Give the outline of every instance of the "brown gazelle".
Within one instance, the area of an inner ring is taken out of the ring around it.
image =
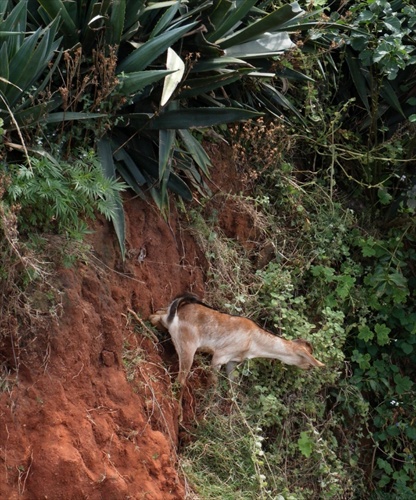
[[[156,326],[161,325],[169,331],[179,358],[179,371],[178,380],[181,386],[180,400],[181,402],[183,390],[197,350],[213,354],[211,366],[218,371],[225,364],[227,376],[232,380],[232,373],[236,365],[247,359],[260,357],[278,359],[287,365],[294,365],[304,369],[312,367],[321,367],[325,365],[313,357],[311,344],[305,340],[301,339],[290,341],[274,335],[264,330],[248,318],[234,316],[216,311],[205,304],[192,294],[186,294],[173,300],[167,308],[158,311],[149,318],[152,324]]]

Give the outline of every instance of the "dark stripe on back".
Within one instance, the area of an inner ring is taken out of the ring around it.
[[[199,304],[208,307],[210,307],[203,302],[195,295],[190,293],[185,294],[180,296],[174,299],[170,306],[167,320],[169,324],[172,322],[176,314],[178,309],[187,304]]]

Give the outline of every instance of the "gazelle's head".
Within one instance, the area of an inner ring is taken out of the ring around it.
[[[301,359],[297,366],[302,369],[306,370],[315,367],[324,367],[325,364],[316,359],[313,355],[313,349],[312,344],[308,341],[304,339],[296,339],[291,342],[296,344],[297,348],[297,352]]]

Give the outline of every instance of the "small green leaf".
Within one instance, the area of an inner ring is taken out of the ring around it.
[[[357,363],[358,363],[359,366],[361,370],[368,370],[371,366],[370,362],[371,358],[371,354],[367,353],[363,355],[358,350],[354,350],[352,355],[351,360]]]
[[[401,348],[403,352],[407,355],[411,354],[413,351],[413,347],[412,345],[407,343],[408,342],[402,342],[400,345]]]
[[[396,390],[398,394],[403,394],[410,391],[412,389],[413,383],[411,379],[407,376],[403,376],[397,373],[394,377],[394,381],[396,385]]]
[[[414,427],[407,427],[406,430],[406,434],[408,438],[416,441],[416,428]]]
[[[308,433],[304,431],[300,433],[300,437],[298,440],[298,447],[301,453],[307,458],[309,458],[312,453],[313,449],[313,441],[310,437]]]
[[[385,460],[381,458],[378,458],[377,460],[377,464],[379,468],[385,471],[389,475],[393,473],[393,469],[390,464],[390,463]]]
[[[388,344],[390,341],[389,336],[388,336],[391,331],[390,327],[389,329],[385,324],[376,324],[374,329],[377,336],[377,341],[378,345],[382,346]]]
[[[367,325],[363,325],[359,327],[359,331],[358,338],[365,341],[366,342],[373,339],[374,335],[374,334]]]
[[[372,241],[365,241],[361,243],[361,246],[363,257],[372,257],[376,255],[376,250],[374,247],[374,242]]]
[[[348,275],[345,275],[337,277],[338,284],[336,290],[337,295],[341,298],[343,299],[347,298],[349,294],[352,287],[354,286],[355,282],[355,278],[352,277]]]
[[[379,200],[382,205],[387,205],[391,203],[393,197],[388,192],[385,188],[380,188],[378,191],[378,196]]]
[[[393,283],[399,288],[407,290],[407,281],[403,274],[399,272],[393,272],[389,274],[389,280]]]

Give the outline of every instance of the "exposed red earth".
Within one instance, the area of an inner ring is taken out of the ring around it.
[[[13,348],[7,342],[0,345],[0,360],[10,375],[0,396],[0,499],[73,499],[106,500],[127,499],[168,500],[185,498],[185,482],[178,467],[177,450],[179,437],[178,408],[172,389],[177,359],[170,341],[161,342],[143,325],[152,311],[167,305],[174,296],[187,291],[204,295],[205,258],[190,232],[184,231],[174,207],[167,223],[151,204],[127,194],[125,204],[127,231],[127,258],[122,262],[115,235],[110,224],[105,221],[96,222],[90,240],[92,254],[71,268],[59,268],[53,279],[54,286],[60,291],[61,308],[57,319],[46,314],[41,319],[35,318],[32,326],[18,326],[15,317],[5,321],[21,339]],[[219,222],[228,235],[248,245],[255,235],[251,221],[235,207],[233,199],[220,196]],[[240,189],[229,149],[208,145],[214,164],[213,193]],[[193,402],[185,399],[185,412]]]

